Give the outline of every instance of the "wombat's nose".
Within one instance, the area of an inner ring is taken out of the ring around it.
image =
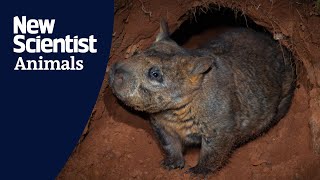
[[[124,67],[119,64],[119,63],[115,63],[113,68],[114,70],[114,85],[119,86],[120,86],[127,80],[128,76],[129,72],[128,74],[128,71],[123,68]]]

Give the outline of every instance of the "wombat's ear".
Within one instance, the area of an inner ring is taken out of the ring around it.
[[[160,24],[160,31],[156,38],[156,41],[155,42],[161,41],[161,40],[165,39],[170,36],[167,22],[162,18],[161,17]]]
[[[212,58],[204,57],[200,57],[202,58],[199,58],[191,60],[192,64],[191,63],[190,74],[195,75],[204,73],[210,69],[212,67],[213,63],[213,62]]]

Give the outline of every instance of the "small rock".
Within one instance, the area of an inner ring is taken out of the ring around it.
[[[113,151],[114,155],[115,153],[116,158],[120,158],[122,156],[121,152],[117,151]]]
[[[147,140],[148,144],[152,144],[152,140],[150,139]]]
[[[256,161],[255,161],[251,163],[253,166],[258,166],[265,163],[268,163],[268,161],[261,159]]]
[[[273,36],[274,40],[280,40],[284,39],[284,35],[281,33],[275,33]]]
[[[132,155],[130,154],[129,153],[126,157],[129,159],[132,159]]]

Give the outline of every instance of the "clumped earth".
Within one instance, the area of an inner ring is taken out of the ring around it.
[[[320,31],[320,17],[317,8],[316,1],[266,0],[245,1],[219,0],[215,1],[205,0],[199,1],[183,0],[115,0],[115,17],[112,49],[110,54],[109,65],[121,59],[129,58],[135,51],[143,50],[151,44],[158,32],[159,22],[160,17],[164,17],[168,20],[170,29],[176,32],[171,36],[186,48],[195,48],[204,43],[212,37],[232,27],[221,18],[229,16],[224,14],[214,21],[219,21],[215,27],[208,28],[202,25],[205,30],[192,35],[188,34],[191,30],[182,29],[201,24],[201,16],[208,14],[223,13],[225,8],[229,8],[234,19],[242,19],[238,25],[248,26],[261,31],[266,31],[292,52],[296,60],[297,72],[297,86],[292,105],[287,115],[274,127],[257,139],[246,144],[235,150],[227,165],[217,173],[209,175],[207,179],[320,179]],[[113,96],[107,84],[107,76],[106,76],[94,109],[83,134],[65,166],[56,179],[176,179],[191,178],[185,171],[190,167],[196,165],[199,153],[197,148],[188,149],[186,153],[186,167],[181,170],[167,171],[160,166],[163,154],[144,114],[139,114],[121,106]],[[188,39],[182,38],[187,35],[192,37]]]

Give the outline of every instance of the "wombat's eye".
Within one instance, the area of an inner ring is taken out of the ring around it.
[[[148,75],[151,80],[157,80],[155,81],[161,82],[163,81],[161,72],[158,68],[154,67],[153,67],[149,69]]]

